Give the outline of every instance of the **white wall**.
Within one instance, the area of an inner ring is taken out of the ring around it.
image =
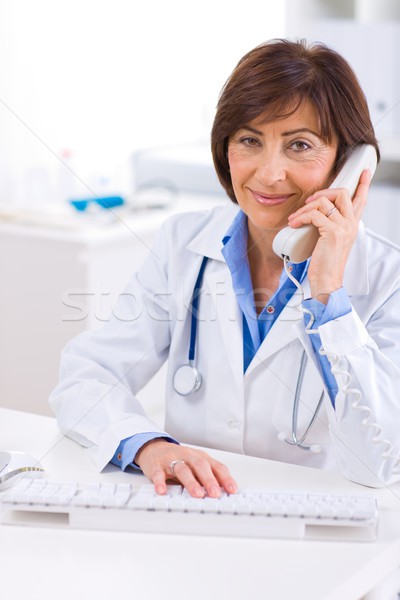
[[[99,178],[111,179],[110,191],[126,191],[129,186],[128,158],[133,149],[140,147],[174,144],[208,137],[219,91],[239,58],[249,49],[268,38],[284,36],[284,3],[273,0],[205,0],[195,3],[188,0],[156,0],[139,2],[127,0],[0,0],[0,172],[0,206],[16,205],[29,206],[56,201],[60,190],[75,187],[74,193],[88,195],[88,187],[100,194]],[[70,172],[60,163],[60,157],[71,166],[83,182],[76,178],[71,182]],[[66,158],[66,151],[72,151],[72,158]]]

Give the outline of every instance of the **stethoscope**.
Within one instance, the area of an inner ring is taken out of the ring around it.
[[[309,451],[313,453],[320,453],[322,449],[321,445],[317,444],[308,445],[303,443],[309,431],[316,419],[322,404],[324,396],[324,392],[323,390],[313,415],[305,431],[301,437],[298,437],[297,431],[298,417],[298,412],[300,400],[300,392],[304,375],[307,359],[306,353],[304,349],[302,356],[294,397],[292,415],[291,438],[290,440],[284,432],[279,432],[278,439],[303,450]]]
[[[197,315],[200,292],[204,273],[208,258],[205,256],[202,261],[197,279],[195,283],[190,306],[191,314],[190,345],[189,343],[188,363],[178,366],[175,372],[173,379],[173,385],[175,392],[182,396],[189,396],[194,393],[201,387],[202,381],[202,377],[195,365],[195,356],[198,318]],[[321,395],[313,415],[303,435],[299,437],[297,432],[298,416],[298,412],[300,400],[300,393],[304,376],[307,359],[305,350],[303,352],[294,397],[293,405],[291,435],[291,439],[288,439],[287,435],[279,432],[278,439],[301,449],[315,453],[319,453],[322,447],[318,444],[307,445],[303,443],[309,431],[316,419],[323,401],[324,391]]]
[[[197,279],[195,283],[190,306],[191,314],[191,320],[190,341],[188,359],[188,363],[178,367],[174,375],[173,382],[173,386],[176,392],[183,396],[188,396],[194,393],[200,388],[202,381],[201,375],[194,365],[197,330],[197,312],[198,308],[200,291],[204,272],[208,260],[208,256],[204,256],[202,261]]]

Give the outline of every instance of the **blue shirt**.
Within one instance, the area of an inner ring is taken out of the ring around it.
[[[288,277],[283,268],[278,288],[258,316],[256,311],[253,288],[247,254],[248,234],[247,217],[240,209],[223,239],[224,246],[222,252],[231,272],[233,285],[243,316],[243,341],[244,367],[245,371],[281,312],[288,301],[297,289],[295,285]],[[351,311],[351,306],[349,298],[343,287],[331,294],[326,305],[314,299],[303,300],[303,307],[312,312],[315,318],[312,326],[313,330],[333,319],[343,316]],[[319,354],[321,342],[318,332],[310,335],[312,344],[318,358],[331,401],[333,405],[338,388],[327,357]],[[298,282],[302,283],[307,273],[309,260],[302,263],[289,265],[290,272]],[[305,323],[307,324],[310,317],[305,313]]]
[[[223,239],[224,246],[222,252],[231,273],[233,286],[243,317],[243,337],[244,371],[246,370],[276,320],[288,301],[297,289],[295,285],[287,276],[283,269],[278,288],[258,316],[256,309],[253,288],[247,254],[248,237],[247,216],[240,210]],[[290,265],[291,273],[297,281],[302,282],[306,274],[308,261],[302,263]]]
[[[141,447],[149,441],[159,438],[163,438],[169,442],[178,444],[178,442],[172,438],[168,437],[161,433],[151,432],[136,434],[121,441],[111,461],[114,464],[120,467],[123,471],[129,466],[139,470],[141,468],[133,462],[134,458]]]
[[[267,304],[257,316],[253,288],[247,254],[248,234],[247,217],[240,209],[222,241],[223,245],[222,252],[231,273],[233,286],[242,315],[243,323],[243,342],[244,372],[246,370],[275,322],[288,301],[296,291],[296,286],[287,276],[283,268],[278,288]],[[303,307],[311,311],[315,318],[312,328],[314,330],[333,319],[343,316],[351,311],[350,299],[343,287],[331,294],[326,306],[314,299],[303,300]],[[124,469],[128,466],[138,468],[132,460],[142,445],[151,440],[161,437],[172,443],[179,442],[162,434],[153,432],[137,434],[122,441],[110,461]],[[336,381],[331,372],[330,364],[326,356],[321,356],[318,352],[321,346],[320,335],[316,333],[309,336],[319,361],[333,407],[337,389]],[[306,276],[309,260],[302,263],[289,265],[291,272],[295,279],[301,283]],[[310,315],[304,316],[306,325]]]

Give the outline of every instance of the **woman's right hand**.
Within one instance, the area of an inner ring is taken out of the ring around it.
[[[193,497],[201,498],[206,495],[213,498],[221,496],[221,488],[230,494],[235,493],[238,487],[226,466],[203,451],[176,444],[158,438],[148,442],[142,446],[135,456],[135,462],[142,470],[145,475],[154,483],[156,494],[163,494],[167,492],[167,480],[171,479],[184,486]],[[170,466],[174,462],[174,475]]]

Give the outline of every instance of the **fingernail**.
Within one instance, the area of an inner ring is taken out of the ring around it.
[[[220,488],[214,485],[210,489],[210,496],[213,497],[219,497],[221,492],[220,493]]]
[[[229,493],[236,493],[237,489],[237,487],[233,484],[229,484],[227,487],[228,494]]]
[[[159,494],[164,494],[165,492],[165,487],[162,485],[160,484],[156,486],[156,493]]]
[[[198,497],[203,497],[205,495],[204,491],[200,486],[196,486],[193,491],[195,496]]]

